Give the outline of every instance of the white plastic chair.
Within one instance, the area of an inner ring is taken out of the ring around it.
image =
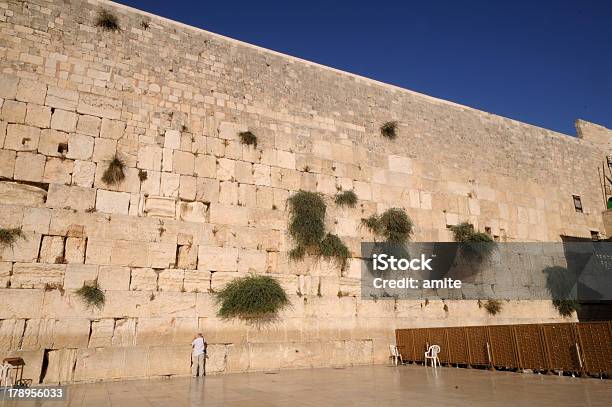
[[[12,386],[12,382],[11,375],[12,365],[11,365],[7,363],[4,363],[0,364],[0,387],[8,387]]]
[[[401,361],[402,365],[404,363],[400,352],[399,351],[396,345],[389,345],[390,347],[390,354],[391,352],[390,358],[392,358],[395,366],[397,366],[398,365],[398,361]]]
[[[440,366],[440,362],[438,356],[438,355],[440,351],[440,347],[437,345],[431,345],[425,353],[425,366],[427,366],[427,359],[431,359],[432,361],[432,365],[435,369],[439,364]]]

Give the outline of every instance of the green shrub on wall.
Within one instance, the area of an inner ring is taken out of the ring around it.
[[[25,238],[25,236],[20,228],[0,228],[0,246],[10,246],[12,247],[18,238]]]
[[[117,17],[108,10],[101,9],[98,14],[95,25],[101,28],[106,31],[116,31],[120,30],[119,22]]]
[[[389,121],[385,123],[380,127],[381,134],[382,136],[391,140],[395,139],[397,136],[397,121]]]
[[[102,177],[102,181],[108,185],[116,185],[122,182],[125,178],[125,171],[124,173],[125,166],[124,162],[116,155],[115,155],[104,172]]]
[[[362,225],[366,227],[374,235],[384,238],[387,242],[395,244],[405,244],[411,237],[413,233],[413,223],[404,210],[400,208],[392,208],[387,210],[381,215],[373,215],[362,220]]]
[[[580,311],[580,306],[579,302],[575,300],[565,299],[556,299],[552,301],[553,305],[562,317],[570,317],[575,312]]]
[[[462,253],[466,258],[482,260],[489,257],[494,250],[496,245],[491,236],[486,233],[475,231],[473,225],[467,222],[464,222],[457,225],[451,226],[450,228],[453,234],[453,238],[455,242],[461,243],[461,249]]]
[[[92,307],[102,308],[105,303],[105,295],[98,285],[97,280],[92,284],[84,284],[81,288],[76,291],[76,293],[87,306]]]
[[[240,132],[239,135],[242,144],[247,145],[252,145],[253,147],[257,147],[257,138],[255,134],[254,134],[250,131],[243,131],[245,132]]]
[[[356,194],[352,191],[342,191],[344,192],[340,192],[335,196],[334,200],[337,206],[347,206],[353,208],[357,203],[358,199]]]
[[[288,199],[290,216],[289,223],[289,232],[295,243],[295,247],[290,250],[288,254],[291,260],[300,260],[307,254],[334,259],[343,270],[346,266],[350,255],[350,251],[338,236],[333,234],[325,233],[325,222],[326,206],[321,194],[307,191],[299,191]]]
[[[489,299],[485,302],[484,306],[485,310],[491,315],[495,315],[501,312],[502,308],[502,303],[498,300],[493,299]]]
[[[284,289],[280,285],[277,280],[271,277],[262,275],[250,275],[244,277],[236,278],[229,283],[220,291],[215,294],[217,302],[220,306],[218,315],[223,318],[230,318],[237,317],[242,319],[265,318],[270,318],[275,316],[281,310],[290,304]]]

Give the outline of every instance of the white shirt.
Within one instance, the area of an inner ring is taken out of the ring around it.
[[[192,356],[198,356],[204,353],[205,347],[205,341],[202,337],[198,337],[192,341],[193,350],[192,354],[194,355]]]

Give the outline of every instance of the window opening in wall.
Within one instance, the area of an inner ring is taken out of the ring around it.
[[[581,203],[581,197],[577,195],[573,195],[573,201],[576,213],[577,212],[583,213],[582,201]]]

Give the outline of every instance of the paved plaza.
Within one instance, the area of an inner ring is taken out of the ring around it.
[[[612,380],[589,379],[450,368],[439,368],[435,371],[431,367],[415,366],[360,366],[342,369],[321,369],[285,370],[274,373],[249,373],[208,376],[204,378],[177,378],[69,385],[69,399],[65,402],[0,402],[0,406],[60,406],[64,405],[90,407],[123,406],[135,407],[154,406],[296,406],[487,406],[535,406],[539,407],[556,406],[609,406],[612,399]]]

